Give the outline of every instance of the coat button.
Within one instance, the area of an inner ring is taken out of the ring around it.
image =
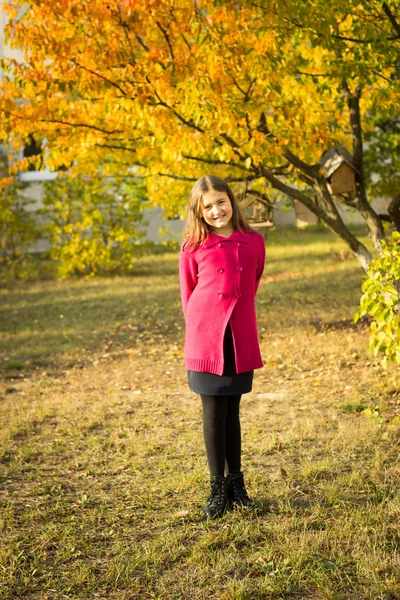
[[[217,246],[219,249],[221,247],[221,243],[218,243]]]
[[[236,268],[236,269],[238,272],[242,271],[242,268],[239,264]]]
[[[222,298],[224,297],[224,293],[220,291],[219,293],[218,291],[218,295],[221,299]]]
[[[224,272],[224,268],[219,268],[218,271],[218,273],[222,274]]]
[[[235,296],[236,294],[236,297],[239,297],[237,298],[241,297],[241,292],[236,292]]]
[[[235,242],[234,245],[235,247],[239,247],[240,245],[240,243],[239,242]]]

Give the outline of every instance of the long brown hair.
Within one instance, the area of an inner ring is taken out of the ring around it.
[[[230,200],[232,208],[232,222],[234,229],[252,231],[252,229],[242,212],[233,192],[228,184],[220,177],[213,175],[206,175],[198,179],[191,190],[189,204],[189,210],[183,233],[188,249],[194,248],[198,245],[204,243],[213,228],[202,218],[202,199],[204,194],[211,190],[226,193]]]

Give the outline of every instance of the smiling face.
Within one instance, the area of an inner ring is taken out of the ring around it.
[[[229,197],[226,193],[213,190],[210,190],[203,195],[202,200],[202,216],[207,224],[211,226],[213,230],[213,232],[219,235],[227,236],[234,232],[234,228],[232,222],[232,214],[233,214],[231,202]]]

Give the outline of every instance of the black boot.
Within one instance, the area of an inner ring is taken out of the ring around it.
[[[228,473],[227,478],[227,493],[228,503],[243,508],[247,510],[253,510],[255,507],[254,503],[249,499],[244,483],[243,472],[237,473]]]
[[[222,516],[225,509],[227,503],[226,480],[224,476],[212,476],[210,480],[211,491],[204,508],[204,511],[207,516],[211,518]]]

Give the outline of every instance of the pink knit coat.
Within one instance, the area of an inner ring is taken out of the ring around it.
[[[265,244],[263,236],[256,232],[236,229],[230,237],[223,237],[211,232],[203,245],[190,252],[186,247],[186,239],[182,244],[179,259],[180,284],[182,307],[186,325],[184,353],[186,369],[222,375],[224,368],[223,343],[225,330],[229,321],[233,337],[237,374],[262,367],[263,363],[260,352],[256,320],[255,297],[265,263]]]

